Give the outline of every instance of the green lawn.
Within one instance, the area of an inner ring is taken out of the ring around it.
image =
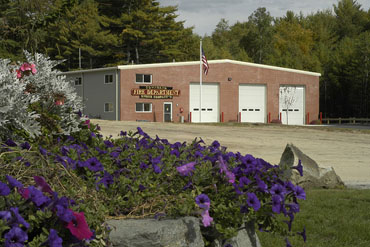
[[[306,228],[307,241],[304,243],[301,237],[291,237],[289,240],[293,246],[318,247],[370,247],[370,190],[355,190],[345,189],[343,190],[306,190],[307,197],[306,201],[301,202],[301,212],[298,213],[293,225],[293,231],[297,232],[302,230],[304,225]],[[274,236],[268,233],[257,232],[261,242],[262,247],[286,247],[285,240],[278,236]]]

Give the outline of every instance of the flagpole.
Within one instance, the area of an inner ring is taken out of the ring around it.
[[[201,124],[202,120],[202,39],[200,39],[200,100],[199,104],[200,102],[199,115],[199,121]]]

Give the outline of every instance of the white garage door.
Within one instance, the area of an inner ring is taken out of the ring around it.
[[[265,123],[266,89],[266,85],[257,85],[239,84],[239,111],[241,114],[241,122]]]
[[[279,91],[279,111],[281,114],[283,124],[296,125],[303,125],[305,116],[304,117],[305,108],[304,110],[305,100],[305,91],[303,86],[281,86]]]
[[[214,83],[210,84],[211,83],[202,83],[202,109],[200,109],[200,88],[199,83],[190,83],[190,107],[191,117],[192,122],[200,122],[200,110],[202,111],[201,116],[201,122],[219,122],[219,85]]]

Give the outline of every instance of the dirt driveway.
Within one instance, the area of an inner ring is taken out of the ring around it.
[[[256,157],[262,158],[273,164],[279,163],[281,155],[287,143],[292,143],[313,159],[321,166],[332,166],[338,174],[347,185],[370,185],[370,132],[356,131],[357,130],[345,131],[342,129],[338,129],[307,126],[297,127],[273,125],[249,125],[237,126],[234,124],[218,126],[212,125],[188,124],[161,123],[147,122],[131,122],[100,120],[94,119],[92,122],[100,125],[104,136],[114,135],[115,138],[121,130],[135,130],[138,125],[147,133],[154,138],[156,134],[161,138],[167,138],[170,142],[181,141],[191,141],[196,137],[201,137],[207,144],[211,144],[213,140],[218,140],[222,146],[226,146],[229,150],[234,152],[238,151],[243,154],[251,154]]]

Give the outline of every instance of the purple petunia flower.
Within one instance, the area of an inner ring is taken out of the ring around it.
[[[22,247],[24,246],[24,242],[28,240],[28,236],[27,233],[20,228],[18,227],[13,227],[4,235],[5,243],[4,247]]]
[[[208,210],[204,210],[201,214],[202,218],[202,222],[204,227],[206,227],[210,226],[212,221],[214,220],[212,219],[214,218],[210,217],[209,212]]]
[[[17,145],[12,139],[8,139],[5,143],[7,146],[12,147],[16,147]]]
[[[19,209],[17,208],[12,208],[14,207],[10,208],[10,212],[11,212],[13,216],[12,216],[10,224],[12,226],[16,226],[16,227],[20,225],[21,224],[26,228],[28,229],[30,227],[29,223],[25,221],[23,217],[19,214]]]
[[[74,212],[63,205],[59,204],[54,207],[57,209],[57,213],[56,213],[59,219],[67,223],[68,223],[74,219],[73,213]]]
[[[0,182],[0,196],[5,196],[9,195],[11,191],[10,190],[10,189],[7,184],[6,184],[2,182]]]
[[[33,186],[28,186],[29,196],[31,200],[37,207],[41,207],[43,204],[47,204],[50,200],[50,198],[45,196],[44,195],[42,192]]]
[[[10,175],[6,175],[6,180],[7,178],[8,184],[9,184],[11,188],[17,187],[18,188],[23,188],[23,184],[11,176]]]
[[[209,210],[210,206],[210,201],[209,197],[205,194],[202,194],[198,195],[195,199],[197,205],[201,208],[206,209],[204,210]]]
[[[218,149],[220,147],[220,143],[216,140],[212,142],[211,146],[214,148]]]
[[[39,150],[42,155],[45,156],[47,155],[47,151],[43,148],[40,146],[39,145]]]
[[[114,146],[114,145],[111,141],[107,140],[105,140],[104,143],[107,148],[113,148]]]
[[[141,169],[147,169],[148,167],[148,165],[143,162],[141,162],[139,166]]]
[[[299,172],[300,176],[303,176],[303,167],[301,163],[301,161],[300,159],[297,166],[292,166],[292,169],[295,169]]]
[[[195,167],[196,162],[191,162],[189,163],[188,163],[184,165],[180,166],[176,168],[178,172],[179,172],[181,176],[190,176],[195,169],[194,165]]]
[[[241,185],[239,185],[241,188],[245,186],[246,185],[248,185],[251,181],[246,177],[244,176],[239,179],[239,184]]]
[[[277,195],[273,195],[272,198],[272,211],[278,214],[281,212],[282,203],[282,199],[281,197]]]
[[[189,181],[182,189],[182,190],[186,190],[192,188],[193,183],[191,182],[193,181]]]
[[[1,219],[6,222],[10,221],[12,217],[11,214],[11,212],[9,211],[0,211],[0,219]]]
[[[292,247],[291,243],[289,242],[288,238],[285,238],[286,243],[286,247]]]
[[[162,172],[161,168],[157,165],[156,164],[152,164],[153,171],[157,174],[161,173]]]
[[[180,156],[180,152],[176,149],[174,149],[170,151],[170,155],[174,155],[178,158]]]
[[[62,238],[59,237],[56,230],[52,229],[50,229],[50,232],[48,237],[47,244],[51,247],[62,247],[62,242],[63,242]]]
[[[303,188],[299,187],[301,186],[296,186],[294,189],[294,193],[298,199],[302,199],[305,200],[306,198],[306,194]]]
[[[110,184],[113,184],[114,180],[112,175],[109,173],[105,171],[104,170],[104,175],[101,180],[97,183],[97,185],[102,184],[107,188],[108,188]]]
[[[286,192],[285,188],[281,185],[279,184],[275,184],[271,187],[270,192],[270,194],[273,195],[277,195],[282,197],[283,199]]]
[[[102,155],[108,153],[107,151],[103,150],[102,151],[99,147],[95,147],[95,151],[96,149],[99,153],[99,155]]]
[[[302,232],[297,232],[297,234],[301,235],[305,243],[306,241],[306,229],[305,226]]]
[[[25,142],[20,145],[22,149],[30,150],[31,147],[29,143],[27,142]]]
[[[257,177],[256,179],[257,185],[259,190],[263,192],[267,192],[268,187],[264,181]]]
[[[247,202],[248,206],[252,207],[255,211],[258,211],[260,209],[261,205],[259,200],[255,194],[256,193],[247,193]]]
[[[104,170],[104,168],[102,164],[100,162],[96,157],[92,157],[85,161],[85,166],[90,170],[94,172],[96,172]]]

